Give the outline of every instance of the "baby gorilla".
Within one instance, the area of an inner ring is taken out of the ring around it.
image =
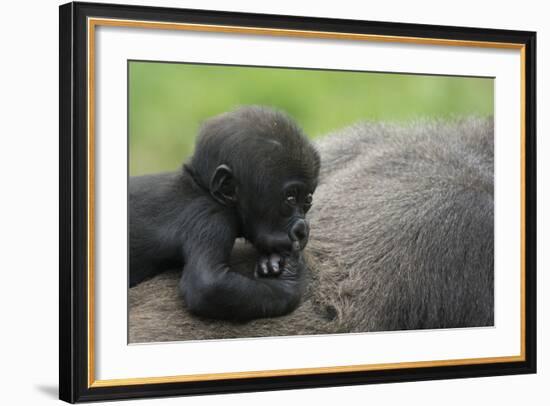
[[[194,314],[212,318],[242,320],[283,315],[291,311],[298,305],[302,291],[304,266],[302,252],[308,240],[309,228],[305,215],[312,203],[312,195],[317,185],[320,163],[318,152],[291,119],[281,112],[253,105],[217,116],[207,121],[201,128],[193,156],[180,172],[132,177],[129,184],[130,240],[130,287],[165,270],[184,267],[179,286],[186,305]],[[241,237],[252,244],[234,248],[235,240]],[[241,265],[249,262],[252,255],[256,264],[255,269],[247,269]]]

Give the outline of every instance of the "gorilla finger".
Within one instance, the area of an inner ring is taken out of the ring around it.
[[[270,257],[269,261],[269,265],[271,272],[275,275],[279,275],[281,271],[280,269],[281,265],[280,263],[281,261],[281,256],[277,254],[272,254]]]
[[[266,276],[269,274],[268,263],[268,258],[266,257],[261,257],[258,262],[257,267],[257,274],[260,276]]]

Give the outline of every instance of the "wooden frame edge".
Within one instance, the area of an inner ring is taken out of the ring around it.
[[[528,169],[527,153],[534,160],[534,121],[527,129],[527,120],[533,120],[536,113],[531,105],[528,118],[527,92],[534,92],[535,68],[531,67],[529,90],[527,86],[527,42],[500,42],[367,34],[306,30],[268,28],[231,25],[162,22],[86,16],[87,46],[86,55],[88,59],[86,65],[88,90],[87,123],[87,220],[88,228],[87,255],[87,346],[86,373],[87,391],[94,391],[101,388],[226,380],[244,380],[252,378],[303,376],[318,374],[333,375],[358,372],[478,365],[515,364],[525,372],[534,372],[536,360],[528,359],[527,337],[526,258],[527,227],[526,222],[527,211],[535,206],[526,201],[528,189],[527,181]],[[458,46],[520,50],[521,63],[521,282],[521,355],[497,357],[379,364],[353,365],[330,367],[308,368],[184,375],[157,377],[95,380],[94,301],[94,191],[95,187],[94,168],[95,153],[94,148],[94,102],[94,64],[95,52],[94,45],[95,29],[97,25],[183,30],[201,32],[216,32],[311,38],[325,38],[385,42],[411,43],[441,46]],[[74,37],[77,10],[82,4],[70,3],[60,6],[60,227],[63,221],[73,224],[71,216],[61,212],[72,207],[73,181],[72,176],[74,127],[69,132],[61,127],[67,120],[68,103],[71,107],[71,121],[76,97],[73,93],[75,74],[72,62],[75,58]],[[68,326],[65,319],[76,316],[61,305],[61,296],[68,291],[67,283],[62,280],[67,271],[62,271],[64,266],[74,267],[72,262],[62,264],[63,249],[71,246],[70,231],[66,230],[60,233],[60,360],[62,347],[66,349],[68,345],[76,352],[74,337],[65,337]],[[65,362],[60,362],[60,398],[72,402],[83,400],[73,375],[78,363],[72,351]],[[531,48],[529,57],[532,64],[535,58],[535,50]],[[74,291],[74,281],[72,276],[68,284],[70,291]],[[535,284],[536,275],[530,275],[530,284]],[[536,321],[530,320],[530,327],[536,330]],[[70,35],[70,46],[62,37]],[[71,100],[67,103],[61,99],[69,95]],[[105,6],[91,3],[81,3],[90,6]],[[70,91],[61,88],[69,83]],[[531,343],[529,353],[536,351]],[[71,186],[67,192],[65,185],[70,182]],[[528,102],[535,103],[533,94]],[[531,137],[527,146],[527,131]],[[72,156],[70,160],[63,161],[68,155]],[[71,297],[71,309],[75,306]],[[66,72],[70,65],[70,75]],[[74,331],[74,324],[69,323]]]
[[[234,379],[257,378],[289,376],[317,374],[335,374],[349,372],[384,371],[397,369],[424,368],[465,365],[488,364],[494,364],[512,362],[521,362],[525,360],[523,354],[518,356],[477,358],[452,360],[424,361],[355,365],[345,366],[268,370],[204,374],[183,375],[152,377],[99,380],[95,380],[90,387],[104,387],[167,383],[174,383],[196,381],[212,381],[226,379]]]
[[[331,32],[256,28],[258,27],[220,26],[203,24],[165,23],[148,21],[96,18],[88,18],[88,50],[89,116],[88,131],[89,173],[89,227],[88,290],[89,294],[88,309],[89,324],[88,329],[89,359],[88,370],[88,388],[101,387],[216,380],[297,375],[319,374],[412,368],[515,362],[525,361],[525,332],[524,261],[522,260],[521,278],[521,351],[519,356],[509,356],[465,359],[374,364],[326,367],[234,372],[206,374],[196,374],[155,377],[96,380],[94,372],[94,293],[94,190],[95,186],[94,171],[94,128],[95,112],[94,108],[95,96],[94,80],[95,44],[94,38],[96,26],[126,27],[207,32],[213,32],[310,38],[328,38],[335,39],[435,45],[492,48],[520,50],[521,68],[521,161],[522,165],[521,186],[522,195],[521,204],[522,217],[524,217],[525,183],[524,173],[525,111],[524,89],[525,73],[525,45],[513,43],[495,43],[494,48],[490,42],[449,40],[410,37],[384,36],[361,34],[333,33]],[[522,236],[522,259],[524,259],[524,222],[522,222],[521,230]]]
[[[106,18],[97,18],[91,17],[89,21],[92,28],[96,26],[124,27],[203,32],[227,33],[251,35],[295,37],[304,38],[331,39],[397,43],[405,43],[427,45],[475,47],[505,49],[520,49],[525,45],[518,43],[496,42],[469,40],[462,40],[386,35],[320,31],[289,29],[281,29],[241,26],[186,23],[160,22],[141,20]]]

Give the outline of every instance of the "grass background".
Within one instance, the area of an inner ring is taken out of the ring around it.
[[[130,176],[177,169],[192,152],[196,134],[201,122],[209,117],[245,104],[261,104],[276,107],[286,111],[293,117],[310,137],[314,138],[361,120],[380,120],[403,121],[421,117],[449,117],[472,114],[479,115],[493,115],[493,79],[375,73],[221,66],[130,61],[129,66],[129,120]]]

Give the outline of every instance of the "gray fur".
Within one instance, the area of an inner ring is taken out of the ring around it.
[[[401,330],[407,329],[493,326],[494,207],[493,202],[493,119],[470,118],[453,121],[420,121],[409,125],[361,123],[323,138],[317,144],[322,160],[320,183],[315,194],[315,203],[309,214],[311,227],[310,240],[305,253],[310,275],[301,305],[292,313],[283,317],[255,320],[244,324],[198,319],[187,312],[177,290],[178,273],[165,273],[130,289],[130,342],[172,341],[200,339]]]

